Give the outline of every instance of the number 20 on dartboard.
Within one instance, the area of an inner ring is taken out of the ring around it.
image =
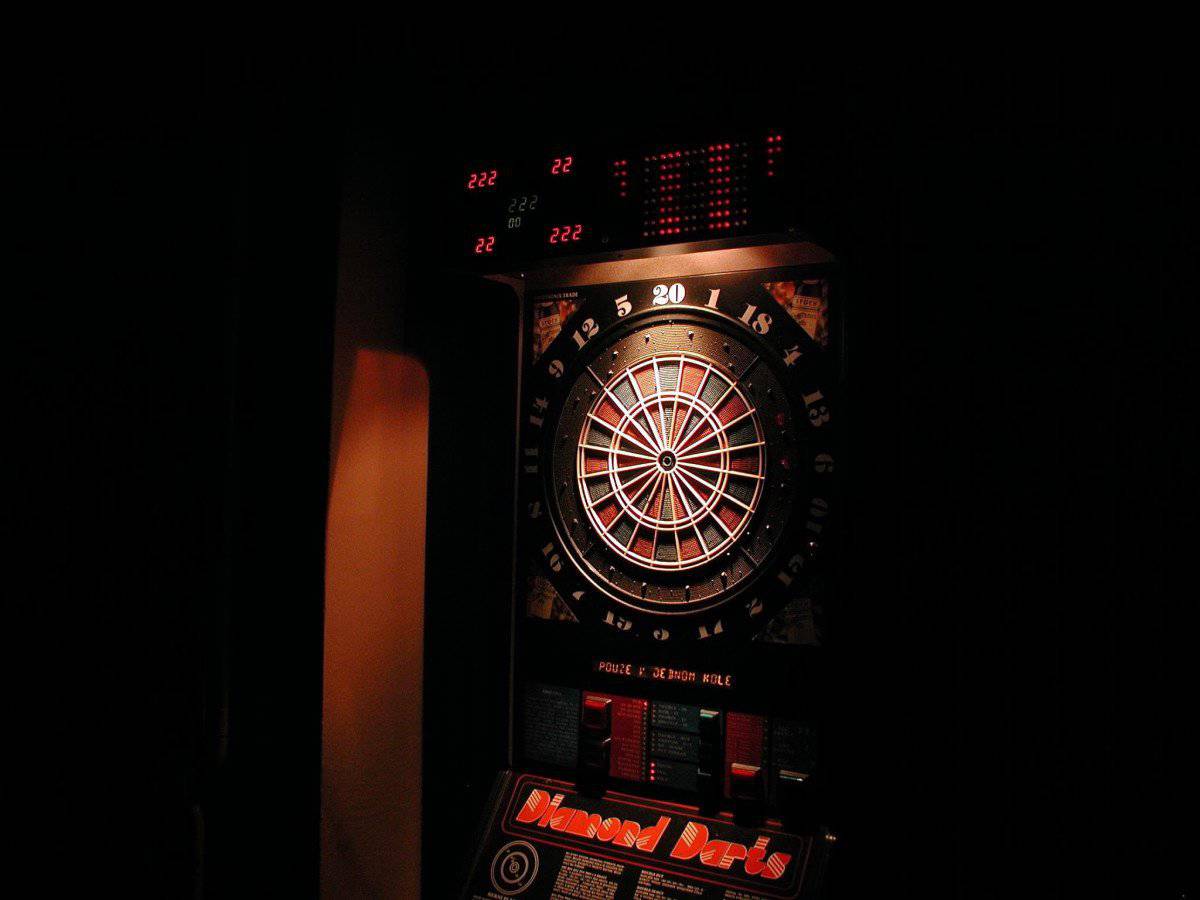
[[[685,290],[683,285],[678,283],[669,286],[661,284],[654,286],[652,304],[655,306],[664,306],[668,304],[679,304],[684,300],[685,294]]]

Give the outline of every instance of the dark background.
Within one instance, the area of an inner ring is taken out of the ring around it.
[[[341,188],[350,172],[394,240],[404,298],[434,298],[440,280],[426,263],[439,221],[427,168],[452,147],[533,135],[781,119],[822,149],[830,201],[816,233],[845,261],[850,299],[850,579],[838,642],[846,727],[838,737],[841,801],[835,896],[1178,897],[1196,884],[1191,766],[1190,579],[1196,508],[1187,471],[1194,456],[1192,132],[1178,99],[1181,72],[1164,62],[1119,67],[1016,47],[1003,57],[951,62],[924,53],[814,53],[803,40],[786,52],[728,32],[679,39],[678,66],[648,65],[646,44],[621,33],[563,53],[555,36],[501,33],[464,43],[451,33],[387,33],[333,26],[103,50],[87,39],[39,45],[8,77],[17,126],[5,140],[15,288],[8,296],[17,361],[9,443],[15,448],[9,682],[18,718],[11,737],[19,854],[45,885],[74,877],[160,896],[314,893],[318,858],[323,510],[328,468],[331,339]],[[496,706],[447,674],[458,645],[438,637],[450,607],[431,601],[427,695],[487,735],[444,763],[442,789],[474,797],[494,763]],[[429,353],[435,411],[454,358],[430,343],[433,325],[472,331],[476,316],[446,301],[437,316],[408,302],[395,319],[407,342]],[[426,861],[453,867],[462,848],[445,842]],[[719,39],[721,66],[699,50]]]

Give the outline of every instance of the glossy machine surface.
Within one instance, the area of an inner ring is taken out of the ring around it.
[[[705,896],[736,889],[748,896],[815,896],[830,845],[822,774],[826,609],[836,604],[837,404],[841,376],[842,308],[836,262],[827,250],[806,240],[742,246],[680,245],[614,258],[542,266],[507,280],[520,294],[521,326],[509,760],[516,771],[496,784],[488,828],[474,870],[467,896],[571,890],[600,885],[622,897],[652,886],[671,897],[670,879],[681,879]]]

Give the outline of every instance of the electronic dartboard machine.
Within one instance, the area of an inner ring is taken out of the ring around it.
[[[836,603],[837,440],[842,311],[834,256],[799,233],[802,177],[784,131],[763,130],[701,141],[625,148],[564,148],[515,163],[482,160],[462,173],[462,255],[474,272],[511,284],[522,300],[509,765],[497,780],[464,891],[466,897],[817,897],[833,842],[821,789],[825,610]]]

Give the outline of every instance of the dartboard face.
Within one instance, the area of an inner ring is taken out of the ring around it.
[[[757,508],[766,476],[764,435],[758,410],[739,385],[738,378],[715,359],[684,351],[653,355],[623,369],[601,387],[580,428],[575,467],[580,502],[594,530],[618,558],[653,571],[678,572],[697,568],[721,557],[743,536]]]
[[[764,624],[768,613],[802,589],[826,540],[834,460],[826,353],[770,298],[759,275],[682,279],[671,284],[627,284],[593,287],[527,376],[521,455],[525,549],[582,622],[603,624],[622,634],[662,641],[709,638]]]

